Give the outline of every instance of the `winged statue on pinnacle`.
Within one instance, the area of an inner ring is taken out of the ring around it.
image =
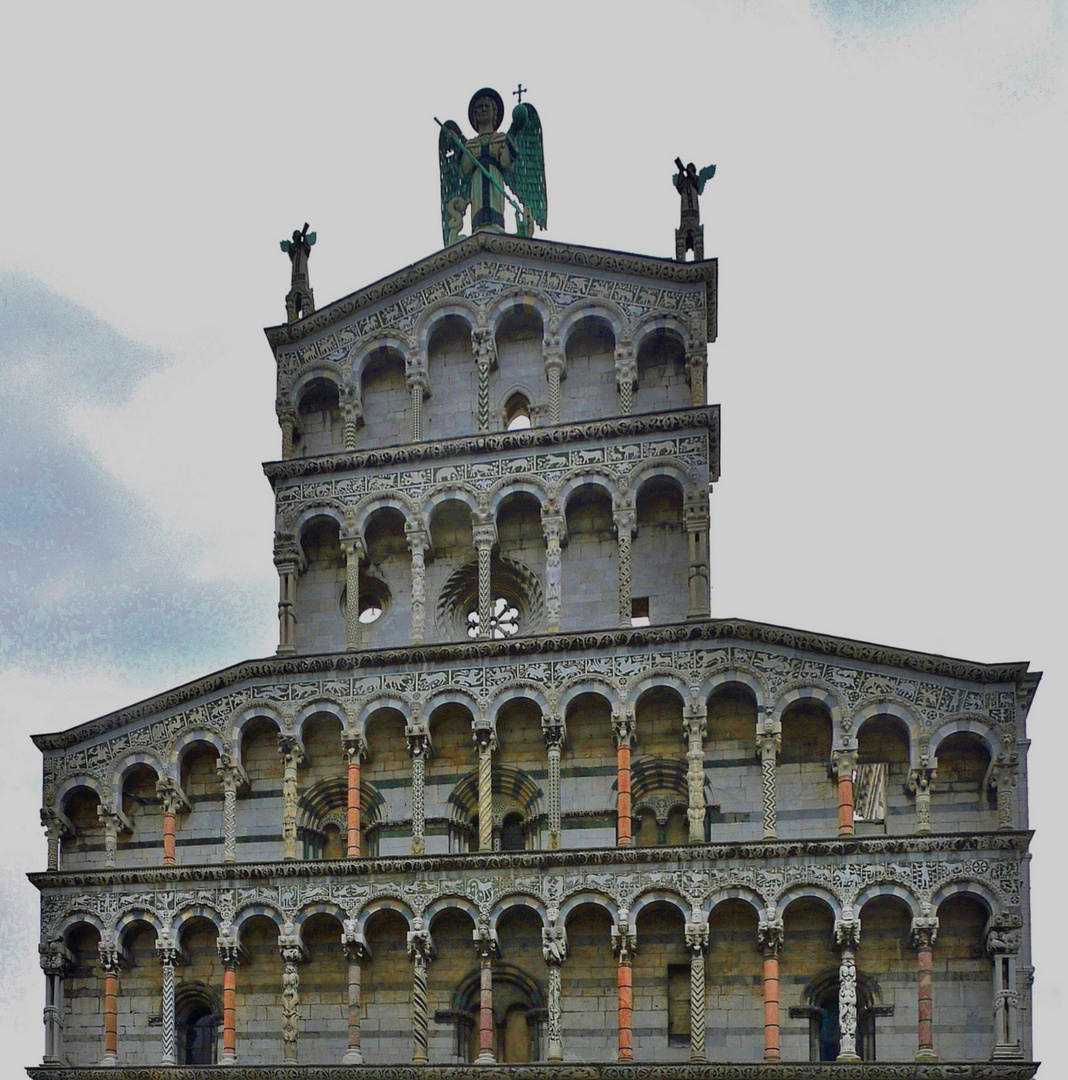
[[[522,90],[515,91],[520,100],[512,112],[512,123],[506,133],[499,131],[504,118],[504,104],[500,95],[491,88],[480,89],[472,96],[467,115],[476,134],[468,140],[457,122],[436,120],[439,125],[439,151],[443,237],[446,247],[463,238],[464,217],[470,206],[472,232],[483,230],[505,232],[505,202],[515,208],[518,235],[532,237],[535,224],[544,230],[547,220],[547,200],[541,120],[532,103],[522,101]]]

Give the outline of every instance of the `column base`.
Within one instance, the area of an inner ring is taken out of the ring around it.
[[[688,1060],[690,1064],[707,1064],[707,1058],[705,1054],[691,1054]]]
[[[229,1054],[224,1050],[220,1063],[222,1066],[234,1066],[238,1064],[237,1053]]]
[[[777,1062],[781,1060],[781,1055],[779,1049],[773,1050],[765,1050],[763,1057],[763,1060]]]
[[[479,1065],[495,1065],[496,1061],[495,1057],[491,1051],[480,1051],[479,1055],[476,1058],[474,1064]]]
[[[1019,1043],[1013,1044],[996,1044],[991,1055],[991,1060],[1022,1060],[1023,1056],[1022,1049]]]
[[[100,1067],[118,1067],[118,1061],[117,1054],[110,1053],[106,1053],[100,1063]]]
[[[837,1062],[858,1062],[862,1060],[856,1052],[850,1052],[848,1053],[840,1053],[836,1059]]]
[[[922,1048],[917,1053],[915,1059],[918,1062],[938,1062],[938,1057],[933,1048]]]
[[[281,656],[291,656],[296,655],[297,651],[295,646],[290,646],[279,646],[276,650],[276,655]]]
[[[342,1064],[347,1065],[362,1065],[363,1061],[362,1052],[360,1046],[350,1046],[347,1050],[343,1058]]]
[[[562,1062],[562,1048],[550,1046],[548,1051],[546,1061],[555,1063]]]

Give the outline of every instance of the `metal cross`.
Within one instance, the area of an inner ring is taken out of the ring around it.
[[[522,101],[522,94],[528,92],[528,88],[524,88],[520,82],[516,90],[512,92],[513,96],[518,96],[519,103],[523,102]]]

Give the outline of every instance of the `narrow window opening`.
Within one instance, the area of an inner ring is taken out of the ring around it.
[[[631,610],[631,625],[634,627],[650,626],[650,610],[648,597],[638,597],[632,599]]]
[[[886,818],[888,764],[884,762],[858,765],[854,775],[855,790],[854,803],[854,818],[859,821],[874,822],[884,822]]]
[[[690,1037],[690,974],[689,965],[671,964],[667,968],[668,1046],[679,1046],[688,1044]]]
[[[532,425],[529,402],[523,394],[515,393],[508,401],[505,407],[505,415],[506,429],[510,431],[529,429]]]

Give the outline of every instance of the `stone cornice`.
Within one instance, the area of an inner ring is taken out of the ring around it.
[[[328,329],[344,319],[456,266],[481,252],[656,280],[689,284],[705,282],[708,294],[708,342],[716,339],[716,297],[718,268],[716,259],[681,264],[676,260],[503,234],[478,232],[470,237],[391,274],[318,310],[314,314],[295,323],[265,328],[266,337],[273,348],[295,343]]]
[[[622,847],[458,854],[413,857],[399,856],[373,858],[159,866],[136,869],[107,869],[66,872],[48,871],[28,874],[29,880],[41,891],[60,888],[175,884],[293,878],[356,877],[377,875],[432,874],[467,871],[529,870],[620,865],[627,866],[668,863],[716,863],[755,860],[765,865],[776,859],[794,859],[817,856],[839,861],[855,856],[926,854],[933,852],[1003,851],[1027,853],[1033,831],[999,831],[995,832],[907,836],[696,844],[672,847]]]
[[[365,1080],[463,1080],[475,1075],[481,1080],[788,1080],[954,1080],[1031,1080],[1040,1066],[1035,1062],[858,1062],[849,1064],[784,1061],[780,1063],[759,1062],[690,1064],[638,1063],[588,1063],[497,1065],[356,1065],[280,1065],[175,1067],[154,1065],[107,1067],[29,1067],[26,1071],[33,1080],[98,1080],[105,1076],[120,1080],[261,1080],[351,1080],[355,1074]]]
[[[660,626],[514,638],[498,641],[463,642],[291,657],[271,657],[244,661],[62,732],[34,735],[33,742],[42,751],[59,751],[119,729],[125,724],[157,714],[249,680],[418,665],[447,664],[509,656],[587,652],[594,650],[731,640],[807,652],[870,665],[874,664],[982,684],[1001,683],[1018,684],[1035,673],[1028,673],[1026,662],[988,665],[738,619],[721,619]]]
[[[264,473],[274,485],[277,480],[311,475],[391,466],[474,454],[495,453],[645,434],[707,428],[711,434],[709,452],[712,480],[718,479],[718,443],[720,412],[718,404],[703,407],[625,416],[579,424],[563,424],[511,432],[474,434],[468,437],[437,440],[342,454],[268,462],[263,465]]]

